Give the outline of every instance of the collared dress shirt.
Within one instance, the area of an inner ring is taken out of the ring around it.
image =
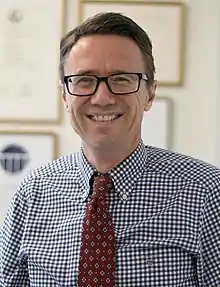
[[[108,209],[112,216],[115,231],[116,243],[116,287],[220,287],[220,170],[204,162],[173,152],[149,146],[145,147],[141,140],[136,150],[125,160],[109,172],[113,181],[113,187],[107,197]],[[84,216],[86,204],[91,195],[90,179],[94,172],[93,168],[87,161],[81,149],[79,152],[56,160],[31,172],[21,183],[10,205],[1,233],[0,265],[1,269],[1,286],[8,287],[16,286],[47,287],[72,287],[77,286],[77,280],[82,222]]]

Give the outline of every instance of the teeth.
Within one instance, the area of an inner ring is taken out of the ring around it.
[[[107,115],[103,116],[92,116],[92,119],[96,121],[112,121],[113,120],[118,116],[114,115]]]

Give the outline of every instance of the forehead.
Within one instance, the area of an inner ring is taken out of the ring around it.
[[[87,36],[80,38],[71,50],[66,60],[65,67],[65,73],[77,73],[85,71],[89,71],[94,72],[98,74],[106,74],[116,71],[141,72],[145,72],[145,66],[142,54],[140,49],[136,43],[130,38],[112,35],[93,35],[91,36]]]

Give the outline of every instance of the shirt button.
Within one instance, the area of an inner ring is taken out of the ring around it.
[[[84,190],[82,194],[82,198],[85,199],[87,196],[87,190]]]
[[[122,197],[125,201],[128,197],[126,194],[123,194]]]
[[[150,259],[148,260],[147,261],[148,266],[152,266],[153,264],[153,260]]]

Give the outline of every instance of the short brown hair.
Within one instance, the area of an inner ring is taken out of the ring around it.
[[[152,53],[152,44],[150,39],[145,31],[135,22],[130,18],[121,14],[122,13],[107,12],[109,13],[99,13],[89,18],[80,25],[66,34],[61,40],[60,47],[60,72],[61,82],[63,82],[64,72],[64,66],[65,60],[69,53],[72,48],[80,38],[84,36],[101,34],[102,35],[116,35],[133,39],[139,47],[143,55],[144,60],[146,65],[146,71],[149,80],[148,83],[152,84],[154,80],[155,69],[154,60]]]

